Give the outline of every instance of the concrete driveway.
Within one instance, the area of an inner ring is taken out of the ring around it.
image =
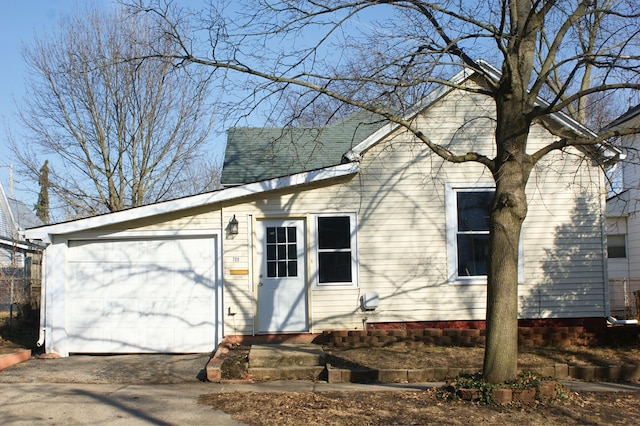
[[[31,359],[0,371],[0,419],[2,424],[21,425],[78,424],[140,425],[144,424],[167,425],[193,424],[240,425],[226,414],[198,403],[199,397],[204,394],[215,392],[210,383],[201,382],[210,354],[194,354],[190,355],[134,355],[90,356],[80,355],[57,359]]]
[[[205,368],[211,354],[187,354],[181,355],[147,354],[144,355],[107,355],[103,356],[85,355],[74,355],[66,358],[50,359],[42,359],[34,358],[0,371],[0,383],[74,383],[97,384],[125,384],[134,385],[196,383],[206,379]]]

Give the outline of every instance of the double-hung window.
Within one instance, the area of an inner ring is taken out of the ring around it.
[[[452,187],[447,190],[446,200],[448,257],[449,281],[486,283],[488,253],[489,249],[490,206],[494,196],[494,190],[490,187],[466,187],[456,188]]]
[[[357,287],[356,248],[356,235],[355,214],[334,214],[332,215],[319,215],[315,217],[315,257],[317,269],[316,287]]]

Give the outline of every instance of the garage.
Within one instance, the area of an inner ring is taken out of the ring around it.
[[[216,346],[217,326],[217,252],[215,235],[195,235],[179,236],[168,236],[109,238],[88,238],[68,239],[65,257],[65,340],[67,353],[183,353],[212,351]]]

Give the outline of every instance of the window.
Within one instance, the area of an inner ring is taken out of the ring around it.
[[[347,215],[320,215],[316,217],[315,226],[315,239],[317,266],[317,286],[356,286],[356,260],[355,215],[349,214]]]
[[[267,277],[296,277],[298,273],[297,256],[296,231],[296,227],[267,227],[266,230],[267,239],[266,243],[267,265]]]
[[[628,232],[627,223],[627,217],[607,217],[606,221],[607,225],[607,256],[611,259],[623,259],[627,257],[626,248],[626,236]]]
[[[456,195],[457,217],[456,236],[457,276],[467,277],[486,276],[487,272],[488,243],[489,239],[490,207],[494,193],[493,191],[458,191]]]
[[[447,185],[445,195],[446,223],[447,249],[447,265],[448,281],[453,284],[486,284],[487,277],[488,246],[490,218],[490,208],[494,195],[494,187],[486,184],[458,186]],[[518,283],[524,282],[524,266],[522,244],[522,239],[518,247]]]
[[[607,252],[608,258],[626,258],[626,237],[624,234],[620,235],[621,234],[615,235],[607,235]]]

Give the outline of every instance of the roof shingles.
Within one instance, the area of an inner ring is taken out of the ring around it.
[[[226,186],[249,183],[323,168],[340,164],[345,152],[387,123],[381,118],[365,112],[358,112],[341,121],[323,128],[234,128],[229,130],[221,183]]]

